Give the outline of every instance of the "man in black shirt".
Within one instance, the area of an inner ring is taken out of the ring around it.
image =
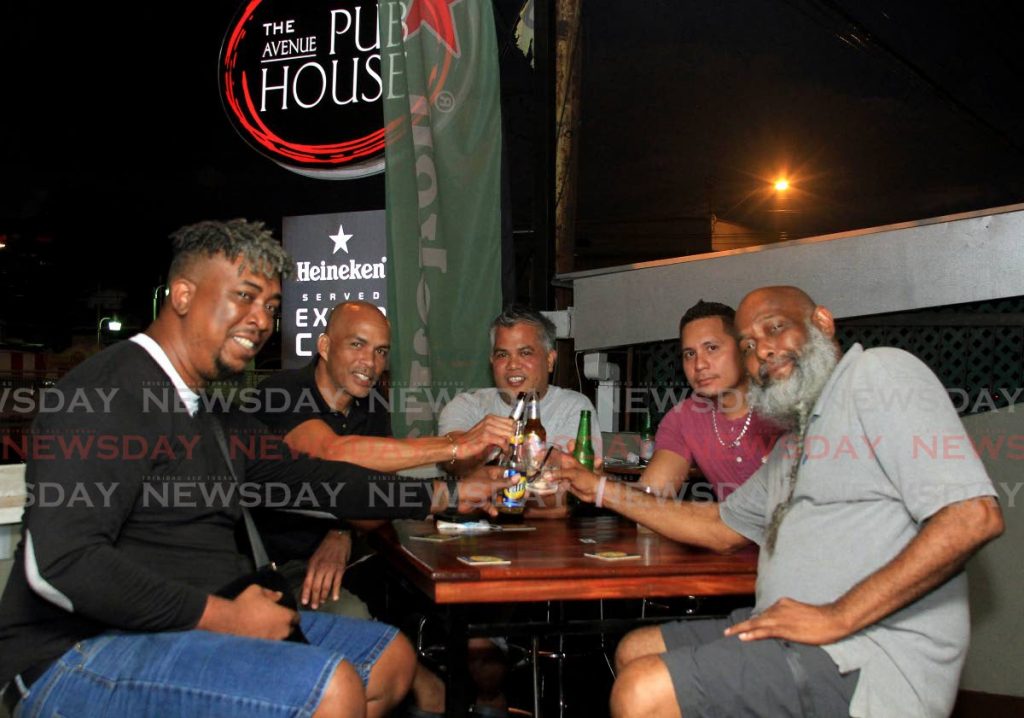
[[[260,385],[259,418],[296,451],[331,460],[345,461],[380,471],[396,471],[478,457],[506,444],[514,428],[509,418],[490,416],[456,438],[447,436],[406,439],[392,439],[386,400],[373,391],[385,370],[390,346],[390,326],[384,314],[372,303],[353,301],[335,306],[324,333],[318,338],[316,360],[303,368],[275,373]],[[299,599],[315,608],[330,596],[337,602],[351,545],[349,532],[330,520],[312,519],[287,512],[262,510],[253,513],[269,551],[277,560],[308,559]],[[419,709],[443,711],[443,684],[420,665],[412,686]],[[356,529],[371,530],[382,522],[350,521]],[[286,565],[286,574],[295,575],[291,564]]]
[[[348,462],[379,471],[391,472],[477,457],[506,444],[513,429],[513,422],[506,417],[489,416],[456,438],[448,436],[392,439],[386,399],[373,391],[385,370],[390,346],[390,327],[383,313],[371,303],[355,301],[340,304],[333,310],[325,332],[318,338],[316,360],[303,368],[278,372],[261,383],[258,418],[294,450],[318,458]],[[335,522],[300,517],[286,512],[262,510],[253,513],[273,559],[311,558],[300,593],[300,603],[316,608],[329,597],[338,600],[344,565],[352,543],[348,534]],[[356,528],[371,530],[381,522],[356,522]]]
[[[254,715],[354,715],[382,715],[402,699],[412,681],[415,659],[410,644],[387,625],[293,611],[277,603],[282,595],[253,584],[232,600],[213,593],[254,566],[236,542],[246,505],[273,488],[291,497],[292,507],[325,509],[340,517],[382,518],[419,517],[447,508],[449,497],[459,510],[471,510],[494,486],[483,474],[454,485],[403,481],[403,504],[381,505],[380,490],[395,487],[396,478],[349,464],[308,459],[262,460],[229,448],[216,418],[202,410],[199,391],[209,382],[241,371],[269,338],[280,303],[280,280],[291,261],[263,225],[237,220],[195,224],[174,234],[175,255],[169,273],[169,294],[158,318],[146,332],[94,356],[67,374],[56,387],[66,396],[97,394],[103,402],[66,404],[64,411],[41,415],[34,424],[26,477],[28,499],[13,571],[0,604],[0,680],[7,702],[20,701],[24,714],[103,715]],[[281,641],[300,623],[310,645]]]

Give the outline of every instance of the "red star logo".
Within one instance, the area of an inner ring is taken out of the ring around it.
[[[463,0],[412,0],[405,18],[406,38],[411,38],[425,25],[447,49],[449,53],[455,57],[461,57],[453,14],[451,7]]]

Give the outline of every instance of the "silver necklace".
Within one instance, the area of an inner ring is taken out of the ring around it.
[[[727,443],[722,438],[717,423],[717,410],[712,411],[713,428],[716,438],[721,446],[725,448],[738,448],[750,425],[752,417],[752,408],[749,408],[743,426],[735,439]],[[742,456],[736,456],[736,463],[742,463],[743,459]]]

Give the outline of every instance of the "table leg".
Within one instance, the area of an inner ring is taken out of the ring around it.
[[[449,614],[446,642],[446,664],[447,668],[445,680],[446,691],[445,698],[445,718],[465,718],[469,713],[469,692],[472,681],[468,669],[468,654],[467,625],[465,620],[458,611],[453,609]]]

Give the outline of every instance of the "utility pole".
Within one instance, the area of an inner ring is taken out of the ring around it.
[[[583,0],[554,0],[556,7],[555,20],[556,38],[554,118],[555,122],[555,267],[557,274],[575,270],[575,222],[577,198],[578,164],[578,143],[582,42],[580,29]],[[562,297],[557,306],[564,308],[567,297]]]

